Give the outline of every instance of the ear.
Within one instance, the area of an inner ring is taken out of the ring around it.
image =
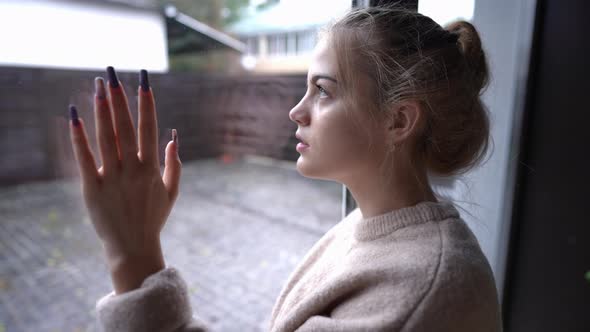
[[[401,144],[406,141],[411,137],[415,135],[419,128],[422,120],[422,110],[419,102],[411,100],[396,103],[391,110],[391,116],[385,121],[387,128],[386,128],[389,139],[393,144]]]

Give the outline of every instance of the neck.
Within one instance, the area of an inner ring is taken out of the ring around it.
[[[360,210],[364,218],[369,218],[402,208],[415,205],[423,201],[437,201],[436,197],[430,186],[426,172],[424,171],[418,174],[413,174],[410,172],[393,172],[393,175],[388,179],[384,176],[376,176],[370,172],[365,176],[355,176],[354,181],[347,181],[344,183],[351,193],[357,203]]]

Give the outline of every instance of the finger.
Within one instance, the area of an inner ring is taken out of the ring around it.
[[[119,159],[116,137],[114,132],[110,107],[106,98],[106,92],[104,80],[100,77],[95,78],[95,90],[96,92],[94,102],[96,129],[96,133],[103,166],[103,171],[111,171],[117,167]]]
[[[70,115],[71,119],[70,124],[70,134],[75,156],[84,185],[94,185],[98,179],[98,172],[96,166],[94,157],[88,143],[87,137],[82,120],[78,118],[77,110],[74,105],[70,105]]]
[[[126,95],[122,85],[119,81],[113,67],[108,67],[107,70],[109,78],[109,94],[115,125],[115,133],[118,140],[119,148],[121,155],[121,161],[124,165],[127,162],[136,161],[138,150],[134,127],[129,109]]]
[[[178,138],[176,129],[172,129],[172,134],[173,140],[167,144],[165,152],[165,167],[163,177],[163,181],[168,192],[170,200],[173,202],[175,201],[178,195],[180,178],[182,165],[178,153]]]
[[[153,165],[159,169],[158,144],[158,133],[157,118],[153,94],[150,87],[146,70],[141,70],[140,75],[140,85],[138,93],[139,97],[138,104],[138,131],[139,143],[140,159],[145,162]]]

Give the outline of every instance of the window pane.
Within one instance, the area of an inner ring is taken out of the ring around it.
[[[147,68],[156,103],[158,123],[158,159],[163,172],[165,149],[175,128],[178,132],[182,171],[179,196],[160,235],[166,264],[178,268],[186,279],[193,307],[199,308],[199,316],[215,330],[230,331],[237,327],[255,331],[266,325],[273,304],[286,278],[310,247],[340,219],[341,184],[304,178],[296,171],[296,124],[289,119],[289,111],[305,94],[307,69],[318,29],[350,6],[350,1],[274,0],[108,0],[104,1],[2,0],[0,10],[0,185],[0,331],[94,331],[96,300],[113,290],[104,251],[85,206],[78,169],[70,142],[68,105],[75,104],[83,122],[98,169],[102,164],[94,120],[94,77],[106,77],[105,67],[114,66],[125,91],[134,125],[138,124],[138,70]],[[149,208],[153,203],[145,202],[140,208]]]

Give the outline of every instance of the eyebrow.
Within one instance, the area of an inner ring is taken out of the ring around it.
[[[311,79],[311,82],[315,82],[320,79],[324,79],[332,81],[335,83],[338,83],[336,79],[330,76],[322,74],[317,74],[319,75],[313,75]]]

